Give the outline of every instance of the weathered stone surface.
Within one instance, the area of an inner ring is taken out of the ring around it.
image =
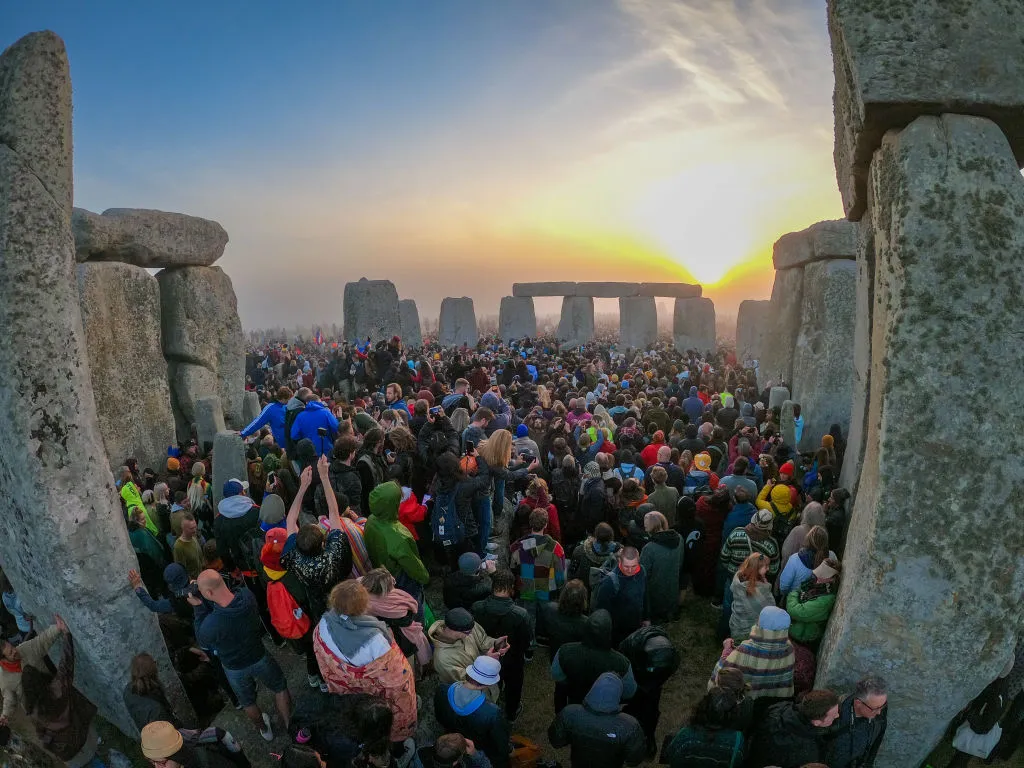
[[[0,55],[0,324],[0,433],[0,514],[5,522],[0,551],[4,570],[27,610],[36,616],[41,630],[58,611],[69,625],[76,647],[75,685],[97,704],[102,714],[129,734],[137,734],[121,695],[130,675],[126,659],[145,650],[158,661],[163,686],[182,717],[190,713],[179,680],[173,672],[155,615],[145,609],[127,585],[126,570],[137,566],[111,475],[97,468],[95,457],[105,454],[96,413],[74,269],[74,249],[70,226],[71,168],[71,88],[63,43],[52,33],[34,33]]]
[[[832,260],[809,264],[804,270],[802,319],[794,354],[792,391],[794,399],[801,404],[804,428],[798,449],[802,452],[815,451],[820,445],[821,437],[829,431],[832,424],[838,423],[844,435],[849,432],[853,392],[853,366],[857,265],[853,260]]]
[[[72,214],[72,229],[75,239],[77,261],[118,261],[148,268],[165,268],[185,266],[211,266],[221,256],[228,241],[228,234],[218,222],[184,214],[142,209],[111,208],[99,215],[80,208],[74,208]]]
[[[218,267],[182,267],[163,270],[156,275],[161,291],[161,305],[164,354],[168,361],[172,392],[172,403],[179,424],[193,422],[190,412],[196,397],[215,394],[220,397],[226,422],[235,429],[244,426],[242,416],[245,374],[245,343],[237,310],[237,303],[230,278]],[[202,375],[174,365],[183,363],[205,368],[213,377]],[[184,385],[183,376],[187,370],[188,386]]]
[[[778,270],[800,267],[813,262],[832,259],[854,259],[857,251],[858,237],[858,223],[844,220],[818,222],[804,230],[784,235],[775,242],[773,248],[773,266]]]
[[[505,296],[501,299],[499,311],[499,337],[504,341],[518,340],[523,338],[536,336],[537,326],[535,308],[533,299],[528,297]]]
[[[1007,456],[1007,447],[1019,443],[1024,379],[1007,373],[1024,369],[1019,303],[1024,291],[1024,185],[1008,141],[997,125],[983,118],[948,115],[918,118],[902,131],[887,133],[873,160],[872,215],[876,261],[866,448],[845,554],[844,578],[819,658],[817,685],[844,691],[865,672],[882,673],[891,683],[889,729],[876,766],[918,766],[942,736],[950,720],[997,675],[1012,653],[1021,618],[1020,596],[1024,587],[1024,529],[1020,524],[1019,490],[1024,484],[1024,462]],[[978,464],[978,457],[997,457],[992,464]]]
[[[236,431],[222,431],[216,433],[212,442],[213,448],[213,495],[215,507],[223,498],[223,486],[229,479],[247,480],[248,473],[244,440]]]
[[[788,388],[780,386],[770,387],[768,408],[771,409],[782,406],[784,402],[790,399],[790,392]]]
[[[764,340],[769,331],[768,324],[770,301],[766,300],[745,300],[739,304],[737,320],[736,343],[737,357],[742,365],[746,365],[748,361],[758,361],[760,365]]]
[[[574,345],[585,344],[593,339],[595,327],[594,320],[594,302],[592,297],[581,297],[567,296],[563,298],[557,335],[559,340],[566,345]]]
[[[1024,27],[1024,4],[1002,0],[974,0],[965,3],[946,0],[905,0],[901,2],[879,2],[875,0],[829,0],[828,17],[834,64],[835,165],[844,205],[850,220],[859,220],[864,210],[867,172],[872,155],[887,130],[902,127],[919,116],[958,113],[985,116],[995,121],[1008,137],[1019,166],[1024,160],[1024,58],[1020,54],[1020,29]]]
[[[344,338],[350,342],[362,343],[368,338],[373,342],[390,339],[394,335],[401,335],[401,323],[398,294],[394,284],[388,280],[370,280],[362,278],[357,282],[346,283],[344,291],[343,306]]]
[[[259,396],[255,391],[246,391],[243,396],[242,417],[242,421],[246,424],[250,423],[260,414],[261,410]]]
[[[167,364],[162,354],[160,292],[156,278],[140,267],[116,263],[80,264],[77,269],[77,286],[99,426],[109,463],[114,470],[123,464],[126,457],[135,457],[142,468],[149,467],[159,471],[165,464],[167,447],[174,443],[175,429],[168,384]]]
[[[448,297],[442,300],[439,321],[439,340],[442,345],[455,346],[475,346],[479,339],[473,301],[470,297]]]
[[[697,298],[702,296],[702,287],[699,285],[680,283],[641,283],[638,286],[636,296],[646,296],[676,298]]]
[[[619,299],[620,327],[620,346],[624,348],[645,349],[657,341],[657,308],[653,297],[624,297]]]
[[[569,296],[576,295],[576,282],[536,282],[534,283],[514,283],[512,296],[517,297]]]
[[[802,309],[803,269],[787,269],[776,272],[769,309],[768,328],[764,339],[759,377],[768,384],[791,383],[793,352],[799,331]]]
[[[716,348],[716,326],[714,305],[711,299],[703,298],[691,298],[689,299],[676,299],[674,307],[673,325],[674,343],[677,350],[695,349],[703,353]]]
[[[183,443],[191,439],[196,418],[196,403],[200,397],[208,396],[218,391],[218,382],[216,374],[202,366],[173,360],[168,360],[168,379],[170,388],[172,411],[175,419],[176,433],[179,442]]]
[[[208,450],[213,444],[217,434],[225,430],[225,423],[220,398],[215,395],[210,395],[197,398],[195,404],[195,424],[198,443],[204,450]]]
[[[870,377],[870,349],[871,345],[875,258],[873,222],[871,218],[873,181],[869,172],[868,207],[860,223],[861,233],[857,262],[856,302],[853,359],[853,394],[851,404],[850,428],[846,438],[846,447],[839,479],[840,486],[848,489],[855,500],[864,449],[864,445],[867,429],[867,402]]]
[[[423,344],[420,320],[417,306],[415,300],[409,299],[399,300],[400,336],[405,347],[421,348]]]
[[[596,298],[611,298],[634,297],[638,295],[639,289],[639,283],[623,282],[577,282],[575,290],[575,296],[590,296]]]
[[[792,448],[796,448],[795,429],[795,412],[794,407],[796,404],[791,400],[785,400],[782,404],[780,410],[780,433],[784,444]]]
[[[55,200],[66,220],[70,220],[73,194],[72,165],[72,125],[70,109],[65,108],[71,103],[71,87],[69,67],[63,40],[51,31],[40,31],[23,36],[0,55],[0,143],[10,148],[39,179],[44,188]]]

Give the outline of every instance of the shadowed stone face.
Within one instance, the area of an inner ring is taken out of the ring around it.
[[[657,341],[657,311],[654,298],[650,297],[619,298],[620,314],[620,344],[625,348],[645,349]]]
[[[532,298],[524,297],[506,296],[501,299],[499,314],[499,337],[505,341],[514,340],[536,336],[537,324],[534,303]]]
[[[399,301],[400,329],[401,327],[400,337],[404,345],[408,347],[421,347],[423,343],[418,309],[415,301],[411,299],[404,299]]]
[[[592,297],[579,297],[567,296],[563,299],[557,337],[565,344],[576,345],[589,342],[594,337],[594,302]]]
[[[455,298],[449,297],[444,299],[441,306],[439,322],[439,339],[441,344],[452,346],[474,346],[479,339],[476,322],[473,300],[467,297]]]
[[[675,300],[673,323],[674,343],[677,350],[697,349],[703,353],[715,347],[716,338],[715,311],[713,302],[706,298],[691,298]]]
[[[393,335],[400,335],[402,330],[397,290],[392,282],[387,280],[369,280],[363,278],[356,282],[350,282],[345,285],[343,304],[344,326],[344,337],[350,342],[364,342],[368,337],[373,342],[390,339]]]

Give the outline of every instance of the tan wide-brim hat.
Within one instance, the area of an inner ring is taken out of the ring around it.
[[[178,752],[183,747],[183,737],[171,723],[164,721],[156,721],[146,725],[141,732],[141,743],[142,751],[145,757],[152,760],[162,760],[170,757]]]

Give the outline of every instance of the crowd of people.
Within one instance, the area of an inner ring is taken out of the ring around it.
[[[406,348],[397,339],[311,351],[277,342],[250,349],[246,387],[258,394],[263,410],[239,432],[246,441],[248,475],[225,482],[214,504],[211,448],[192,441],[169,449],[166,467],[140,469],[131,458],[115,474],[138,567],[126,575],[142,604],[156,614],[198,723],[180,721],[150,655],[125,656],[132,676],[123,699],[141,733],[141,752],[157,768],[247,765],[256,744],[285,734],[282,767],[526,766],[542,764],[543,743],[568,748],[572,768],[599,768],[659,762],[675,766],[871,768],[886,735],[889,689],[877,670],[868,669],[850,691],[815,690],[816,657],[842,578],[849,494],[836,484],[846,444],[837,424],[805,455],[786,444],[765,386],[727,350],[678,352],[666,344],[624,353],[605,341],[567,349],[549,339],[483,340],[475,348]],[[1,652],[2,729],[20,712],[45,746],[68,764],[84,765],[96,742],[88,702],[73,696],[73,639],[61,619],[39,634],[5,579],[2,600],[13,622]],[[668,738],[658,743],[662,692],[690,654],[671,639],[684,593],[715,608],[722,653],[691,713],[671,712]],[[555,715],[545,733],[521,733],[526,671],[530,663],[546,665]],[[1021,736],[1021,663],[999,688],[1000,703],[1014,702],[997,748],[1011,754]],[[245,712],[253,732],[234,735],[207,725],[226,702]],[[280,659],[292,653],[304,664],[308,689],[290,690]],[[45,673],[45,652],[63,637],[61,668]],[[438,726],[429,734],[420,721],[431,706]]]

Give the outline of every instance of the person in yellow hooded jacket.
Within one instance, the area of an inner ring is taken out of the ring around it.
[[[789,487],[774,480],[768,480],[758,495],[756,501],[757,508],[771,511],[775,517],[782,517],[789,523],[795,524],[797,516],[792,504]]]

